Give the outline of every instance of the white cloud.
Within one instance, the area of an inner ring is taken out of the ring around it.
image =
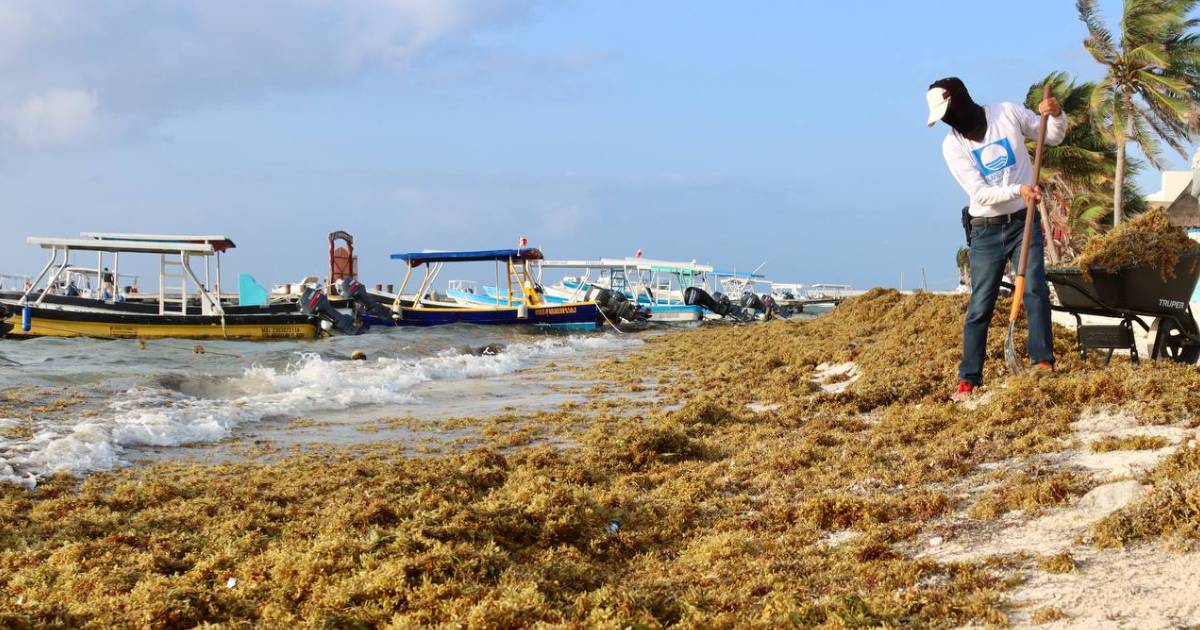
[[[19,142],[29,147],[42,147],[68,144],[84,136],[92,126],[98,104],[96,94],[78,89],[53,89],[43,94],[31,96],[21,103],[10,118],[13,130]]]
[[[454,50],[475,48],[478,33],[528,21],[541,0],[206,0],[202,2],[57,0],[0,0],[0,109],[13,127],[10,136],[31,147],[63,143],[98,122],[94,94],[58,90],[64,86],[85,86],[104,98],[103,124],[121,129],[146,129],[183,112],[241,102],[276,92],[321,90],[369,73],[385,77],[412,70],[418,57],[426,70],[442,56],[461,62]]]

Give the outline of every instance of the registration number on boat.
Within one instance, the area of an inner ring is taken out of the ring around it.
[[[306,335],[303,327],[289,326],[267,326],[262,328],[262,338],[302,338]]]
[[[562,315],[573,314],[577,312],[577,307],[561,307],[557,308],[543,309],[540,314],[549,316],[556,315]]]

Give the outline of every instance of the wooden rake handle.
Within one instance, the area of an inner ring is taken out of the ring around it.
[[[1025,278],[1033,226],[1036,216],[1036,203],[1027,206],[1022,243],[1014,290],[1015,294],[1010,313],[1010,322],[1015,322],[1022,306],[1025,284]],[[1036,142],[1035,157],[1033,165],[1033,185],[1035,189],[1039,184],[1049,114],[1041,114],[1039,129]],[[1043,101],[1052,97],[1051,85],[1048,80],[1043,89]]]

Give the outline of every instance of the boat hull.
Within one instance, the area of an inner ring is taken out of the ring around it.
[[[650,305],[648,306],[642,305],[649,310],[651,323],[681,323],[696,322],[703,319],[704,313],[703,309],[695,306],[681,305]]]
[[[649,312],[650,316],[649,322],[657,324],[674,324],[698,322],[704,318],[704,309],[686,304],[681,300],[667,299],[653,300],[647,295],[639,294],[637,298],[637,306]],[[580,285],[573,283],[563,283],[563,287],[546,287],[546,293],[547,301],[564,299],[560,296],[565,293],[577,293]],[[624,292],[626,299],[633,300],[629,292]]]
[[[431,326],[457,324],[492,325],[525,325],[580,329],[597,329],[603,322],[603,317],[595,303],[578,303],[574,304],[550,305],[529,308],[525,317],[521,317],[520,308],[485,308],[401,307],[400,319],[386,320],[368,315],[365,320],[370,326]]]
[[[4,322],[12,328],[7,332],[7,337],[61,337],[132,338],[148,339],[154,338],[261,340],[300,339],[314,339],[320,335],[319,323],[313,318],[305,315],[288,313],[240,314],[226,315],[223,323],[219,316],[144,315],[118,312],[76,311],[36,307],[30,307],[30,326],[26,331],[22,322],[22,307],[10,305],[10,311],[15,311]]]

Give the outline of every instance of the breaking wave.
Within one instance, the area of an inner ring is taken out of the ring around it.
[[[484,379],[516,372],[541,359],[578,355],[636,345],[642,342],[605,335],[550,338],[528,343],[511,344],[498,353],[479,354],[450,350],[419,358],[381,358],[369,361],[330,360],[315,353],[299,353],[283,368],[253,365],[234,377],[214,377],[169,373],[132,387],[113,399],[96,416],[68,424],[36,424],[31,438],[19,439],[0,437],[0,479],[33,487],[41,476],[61,471],[82,474],[122,466],[127,450],[139,447],[172,447],[218,441],[233,436],[235,429],[272,417],[287,417],[373,405],[407,405],[419,400],[412,390],[421,383],[440,380]],[[0,419],[0,428],[18,421]]]

